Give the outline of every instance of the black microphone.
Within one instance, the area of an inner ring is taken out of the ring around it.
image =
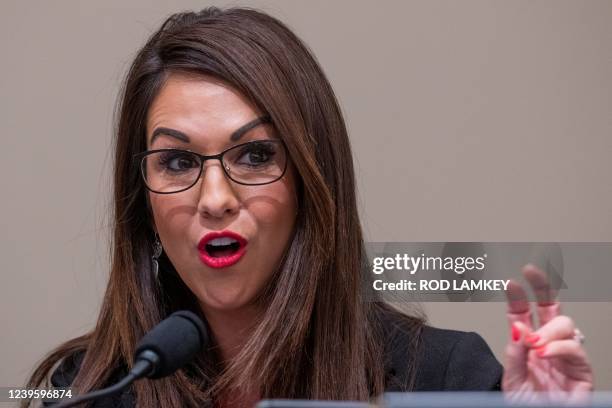
[[[115,394],[119,392],[134,381],[145,376],[154,379],[161,378],[171,374],[194,358],[197,353],[208,343],[208,336],[204,324],[198,316],[189,311],[179,311],[172,314],[156,326],[141,339],[135,351],[135,362],[128,375],[119,382],[109,387],[82,395],[72,399],[63,399],[55,408],[67,408],[83,402]]]

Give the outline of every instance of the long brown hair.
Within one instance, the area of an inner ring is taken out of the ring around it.
[[[344,121],[332,88],[311,52],[282,22],[266,14],[249,8],[220,9],[213,7],[197,12],[178,13],[169,17],[138,53],[125,80],[117,112],[118,118],[114,141],[114,203],[110,277],[96,326],[91,332],[62,344],[45,358],[28,381],[31,388],[43,382],[57,361],[81,349],[86,353],[72,387],[82,393],[106,385],[112,369],[120,365],[131,366],[135,344],[149,330],[174,310],[189,309],[201,315],[194,294],[186,287],[165,255],[160,260],[160,284],[152,275],[150,265],[154,235],[148,198],[132,155],[146,149],[145,123],[148,109],[169,73],[210,74],[232,85],[269,116],[286,145],[298,175],[299,210],[294,234],[280,265],[262,296],[267,311],[236,358],[224,368],[211,345],[194,363],[161,380],[140,380],[133,385],[139,406],[176,407],[210,402],[221,390],[256,383],[263,397],[366,400],[384,391],[383,345],[385,338],[379,323],[379,311],[392,312],[384,303],[365,301],[361,288],[366,278],[364,244],[357,208],[352,154]],[[422,322],[418,317],[403,316],[414,332],[415,345]]]

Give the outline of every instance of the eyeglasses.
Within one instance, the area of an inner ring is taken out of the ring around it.
[[[252,186],[269,184],[282,178],[286,170],[287,164],[287,150],[282,140],[271,139],[269,140],[255,140],[233,146],[218,154],[212,155],[202,155],[193,151],[170,148],[145,151],[134,155],[134,160],[140,162],[140,171],[146,187],[153,192],[161,194],[168,194],[180,192],[189,189],[197,183],[203,171],[203,165],[206,160],[216,159],[220,160],[223,169],[228,178],[239,184]]]

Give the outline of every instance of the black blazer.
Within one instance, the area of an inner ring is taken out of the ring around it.
[[[460,391],[500,391],[502,368],[481,336],[473,332],[467,332],[434,328],[426,325],[422,332],[422,339],[413,391]],[[381,318],[382,328],[385,334],[385,360],[386,384],[385,391],[389,392],[404,391],[408,381],[409,333],[404,319],[394,313],[390,314],[385,313]],[[51,381],[54,387],[69,387],[78,371],[84,351],[64,359],[52,374]],[[135,405],[131,388],[127,388],[121,395],[98,400],[92,405],[96,408],[117,407],[129,408]],[[108,385],[115,383],[128,372],[125,368],[117,368]],[[46,402],[45,406],[52,405]]]

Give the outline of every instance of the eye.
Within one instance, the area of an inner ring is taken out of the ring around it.
[[[272,160],[276,153],[277,145],[272,142],[254,142],[248,144],[241,149],[238,155],[237,164],[252,168],[264,166]]]
[[[178,172],[195,169],[200,167],[199,161],[197,159],[194,155],[188,152],[174,151],[168,152],[162,152],[159,156],[158,163],[161,168],[168,171],[174,172]]]

